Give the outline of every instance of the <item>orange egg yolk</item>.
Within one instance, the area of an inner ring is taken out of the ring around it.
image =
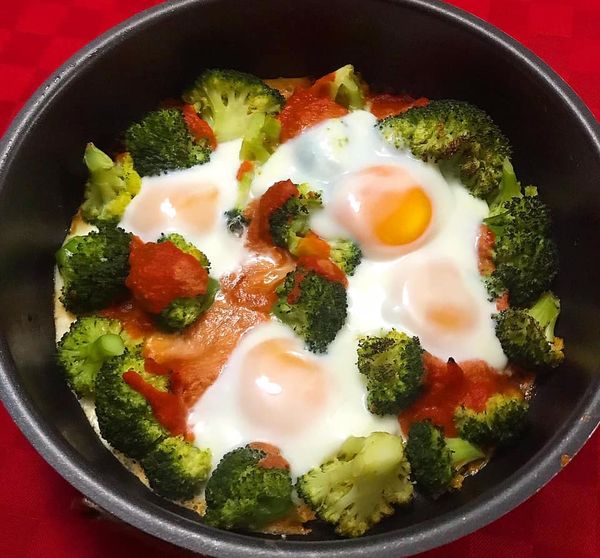
[[[342,218],[363,243],[379,244],[388,247],[397,247],[409,245],[419,240],[428,230],[432,220],[433,211],[432,202],[426,192],[406,169],[397,165],[380,165],[367,168],[353,175],[348,184],[348,201],[353,214]]]
[[[297,343],[289,339],[270,339],[259,344],[249,350],[244,359],[240,376],[239,394],[241,407],[245,412],[245,417],[258,426],[274,432],[294,434],[318,417],[326,402],[328,389],[326,378],[320,365],[315,359],[298,349]]]
[[[141,232],[158,228],[165,230],[174,225],[191,233],[205,234],[211,230],[215,224],[218,216],[217,206],[219,195],[218,187],[213,184],[206,184],[190,187],[175,187],[171,184],[167,186],[150,186],[142,191],[141,197],[130,215],[130,222],[133,228]]]

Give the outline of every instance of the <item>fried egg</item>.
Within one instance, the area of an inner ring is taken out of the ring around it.
[[[289,462],[292,476],[297,476],[316,466],[338,449],[342,442],[350,435],[363,436],[375,431],[400,432],[396,417],[379,417],[371,414],[366,408],[364,387],[356,365],[356,337],[349,331],[341,332],[326,355],[316,355],[307,351],[302,342],[288,327],[276,321],[271,321],[255,327],[243,337],[216,381],[203,395],[188,418],[198,444],[211,449],[215,466],[224,454],[239,446],[256,441],[266,442],[276,445]]]
[[[228,232],[224,213],[235,205],[237,193],[236,173],[239,166],[239,154],[241,139],[219,144],[207,163],[184,170],[170,172],[163,175],[143,178],[140,192],[127,207],[120,224],[123,229],[137,235],[145,242],[156,241],[162,233],[179,233],[203,251],[211,262],[211,273],[220,276],[236,268],[245,253],[242,243]]]

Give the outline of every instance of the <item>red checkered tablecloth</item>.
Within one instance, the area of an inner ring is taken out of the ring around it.
[[[61,558],[69,556],[80,558],[179,558],[191,555],[126,526],[96,518],[82,508],[79,494],[42,460],[14,425],[5,411],[0,406],[0,558]],[[424,554],[420,558],[506,558],[600,558],[600,435],[596,435],[558,477],[527,502],[494,523],[458,541]],[[155,0],[0,0],[0,133],[34,90],[65,59],[100,33],[138,11],[159,3]],[[471,12],[499,27],[519,40],[549,63],[580,95],[596,115],[600,116],[600,0],[452,0],[454,4]]]

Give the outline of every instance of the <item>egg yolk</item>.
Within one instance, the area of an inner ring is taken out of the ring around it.
[[[248,351],[244,358],[240,375],[239,395],[241,408],[245,411],[246,418],[267,431],[292,434],[301,430],[309,423],[316,419],[325,405],[328,390],[325,376],[320,365],[314,358],[298,349],[297,343],[289,339],[270,339],[259,344]]]
[[[133,211],[129,214],[130,226],[141,233],[156,229],[167,230],[171,227],[175,226],[190,233],[205,234],[211,230],[216,222],[218,214],[217,207],[219,192],[216,185],[208,183],[192,187],[156,186],[149,186],[142,190]]]
[[[377,245],[386,248],[408,246],[424,237],[431,224],[433,212],[432,202],[426,192],[406,169],[397,165],[380,165],[368,168],[353,174],[346,183],[346,200],[345,207],[351,209],[342,209],[339,217],[343,224],[351,230],[366,248]]]

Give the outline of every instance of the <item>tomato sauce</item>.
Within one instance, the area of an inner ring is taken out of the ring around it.
[[[297,255],[298,257],[307,256],[317,256],[326,259],[330,257],[331,249],[329,243],[310,230],[298,243]]]
[[[450,359],[447,363],[425,352],[423,359],[425,372],[423,393],[419,399],[399,415],[399,421],[404,433],[408,433],[411,423],[429,418],[435,424],[443,428],[446,436],[457,436],[453,419],[455,409],[462,405],[477,412],[483,411],[487,401],[493,394],[521,394],[518,379],[498,372],[482,360],[465,361],[459,364]]]
[[[208,281],[208,274],[197,259],[179,249],[172,242],[152,243],[144,243],[135,236],[131,243],[130,262],[130,272],[125,284],[131,291],[136,301],[142,309],[155,314],[159,313],[173,300],[180,297],[190,297],[202,295],[206,292]]]
[[[236,178],[239,182],[243,179],[244,175],[254,170],[254,163],[251,161],[243,161],[240,165],[236,174]]]
[[[144,380],[138,372],[130,370],[123,374],[123,380],[133,389],[142,395],[148,402],[152,409],[154,415],[159,423],[174,436],[182,436],[189,441],[193,440],[193,434],[188,430],[187,423],[188,410],[181,396],[174,393],[162,391],[156,388]]]
[[[274,468],[285,469],[289,469],[290,466],[288,461],[282,456],[279,448],[271,444],[264,442],[253,442],[248,445],[253,449],[263,451],[266,455],[258,462],[258,466],[267,469]]]
[[[347,277],[341,269],[334,263],[331,260],[317,256],[303,256],[298,259],[298,266],[314,272],[332,281],[338,282],[347,287],[348,283]]]
[[[184,120],[189,131],[196,141],[207,140],[209,145],[212,150],[215,150],[217,146],[217,142],[215,134],[209,124],[201,118],[199,116],[192,105],[184,104],[182,109]]]
[[[156,331],[152,317],[139,306],[135,300],[128,300],[120,304],[100,311],[101,316],[112,319],[118,319],[123,325],[124,330],[134,339],[140,339]]]
[[[260,239],[272,245],[272,240],[269,221],[273,212],[282,207],[290,198],[299,196],[299,192],[297,186],[290,180],[286,180],[275,183],[260,197],[255,213],[254,217],[251,222],[250,229],[248,233],[248,240],[251,242]]]
[[[377,94],[379,95],[373,95],[368,98],[368,103],[370,103],[370,112],[380,119],[390,116],[400,114],[414,107],[422,107],[428,104],[429,100],[423,97],[416,99],[408,95]]]
[[[495,233],[486,225],[481,223],[477,240],[478,266],[479,272],[481,275],[488,276],[494,272],[495,266],[493,259],[495,244]]]
[[[315,90],[314,86],[308,89],[300,90],[295,91],[288,99],[284,108],[278,116],[282,127],[280,138],[282,143],[298,135],[304,130],[330,118],[342,117],[348,113],[347,109],[329,98],[328,92],[323,96],[323,86],[318,86]]]

